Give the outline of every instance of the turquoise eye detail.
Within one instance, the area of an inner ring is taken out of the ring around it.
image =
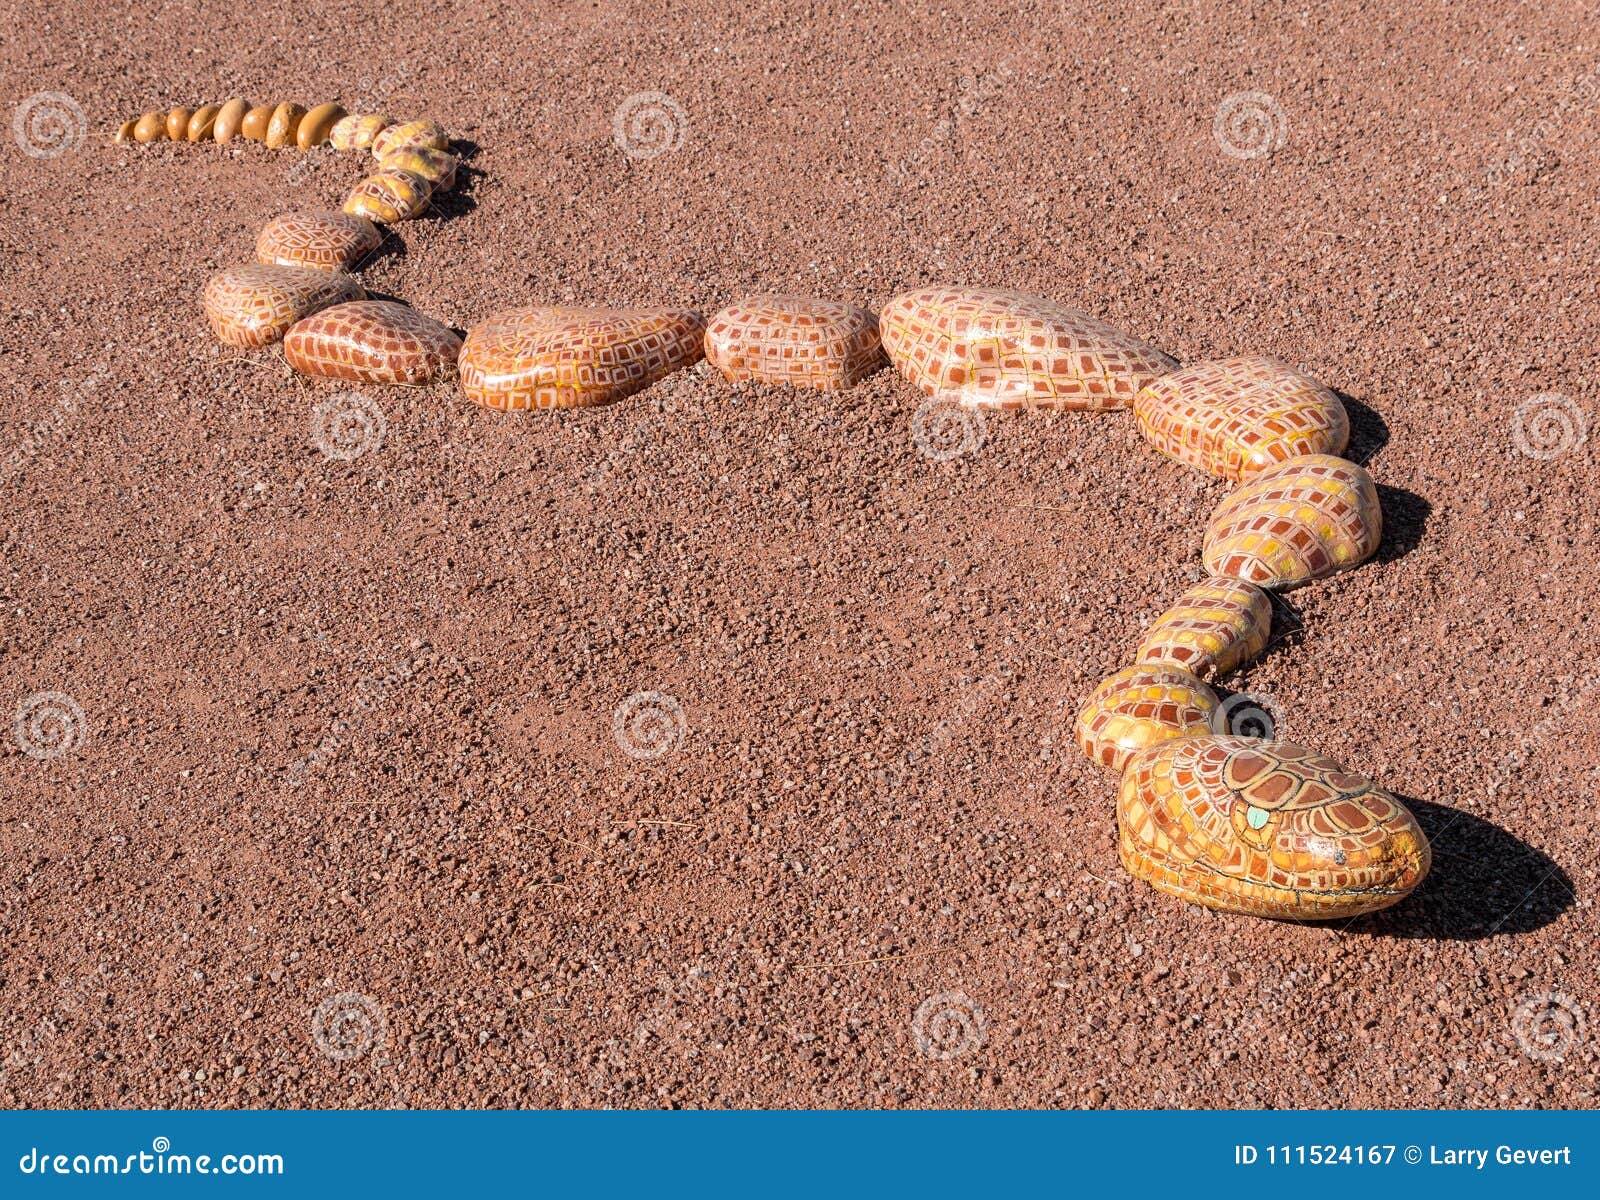
[[[1250,805],[1247,810],[1247,823],[1253,829],[1259,830],[1267,824],[1270,814],[1265,810]]]

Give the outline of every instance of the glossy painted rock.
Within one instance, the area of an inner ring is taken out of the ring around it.
[[[1397,799],[1328,758],[1296,744],[1204,735],[1165,743],[1138,752],[1129,759],[1120,787],[1117,806],[1120,858],[1127,869],[1161,891],[1222,911],[1288,919],[1348,918],[1386,907],[1407,896],[1427,874],[1431,859],[1428,841],[1412,815]]]
[[[851,386],[883,365],[884,360],[875,319],[869,311],[848,303],[791,295],[757,295],[725,307],[710,320],[705,335],[705,358],[730,381],[756,380],[831,391]]]
[[[276,106],[269,121],[265,139],[267,146],[272,149],[295,147],[299,124],[307,112],[300,104],[285,101]]]
[[[434,191],[448,191],[454,184],[459,163],[458,157],[449,151],[417,146],[407,146],[390,152],[380,160],[380,165],[385,171],[401,170],[426,180]]]
[[[380,114],[350,114],[341,118],[333,125],[329,135],[330,144],[337,150],[344,151],[369,149],[378,133],[393,124],[392,119]]]
[[[409,147],[422,147],[444,150],[448,149],[449,141],[444,129],[432,120],[420,120],[388,125],[378,132],[372,141],[371,146],[374,156],[380,160],[397,150]]]
[[[195,110],[191,116],[187,125],[185,136],[190,143],[213,139],[216,118],[221,109],[221,105],[207,104]]]
[[[343,206],[345,213],[385,224],[395,224],[421,214],[428,206],[432,189],[427,181],[408,172],[396,170],[383,170],[364,180],[351,191]]]
[[[1374,483],[1366,471],[1352,462],[1326,455],[1309,455],[1291,460],[1257,474],[1219,505],[1209,521],[1204,544],[1204,563],[1210,573],[1244,580],[1268,589],[1289,590],[1311,580],[1354,567],[1374,553],[1381,539],[1382,513]]]
[[[1266,644],[1271,630],[1272,608],[1270,597],[1261,588],[1237,579],[1211,578],[1188,590],[1149,627],[1134,656],[1139,663],[1178,667],[1202,679],[1221,677],[1257,656]]]
[[[331,306],[296,323],[285,336],[282,350],[290,366],[303,374],[359,382],[421,385],[453,370],[461,344],[459,338],[445,325],[401,304],[385,301],[362,301]]]
[[[234,98],[223,104],[217,113],[213,126],[213,137],[218,143],[226,144],[239,134],[243,120],[252,107],[246,98]]]
[[[897,368],[928,395],[952,395],[967,405],[1001,408],[1045,408],[1098,410],[1128,407],[1143,386],[1177,366],[1175,360],[1095,317],[1043,298],[1006,290],[947,287],[929,287],[894,296],[878,317],[883,345]]]
[[[333,211],[288,214],[275,218],[265,226],[258,237],[256,249],[258,259],[264,263],[339,271],[346,270],[379,247],[382,237],[376,226],[364,218]]]
[[[1243,356],[1188,364],[1147,384],[1132,404],[1142,434],[1162,453],[1207,473],[1238,482],[1289,459],[1309,454],[1340,454],[1349,440],[1349,422],[1343,405],[1332,390],[1292,366],[1265,356]]]
[[[700,359],[705,323],[701,314],[688,310],[635,310],[570,307],[531,307],[498,312],[468,331],[459,359],[462,388],[473,402],[497,410],[581,407],[613,403]]]
[[[243,347],[259,347],[279,340],[293,324],[311,314],[331,305],[365,298],[365,292],[354,278],[340,273],[307,268],[256,263],[228,268],[212,276],[203,289],[203,311],[215,335],[226,343]]]
[[[300,150],[311,150],[329,141],[333,126],[346,115],[343,107],[333,102],[326,102],[310,108],[300,120],[295,135],[296,144]]]
[[[1203,681],[1183,669],[1158,665],[1138,665],[1121,670],[1103,681],[1089,697],[1077,718],[1075,733],[1080,746],[1089,758],[1114,770],[1121,770],[1129,754],[1160,741],[1211,732],[1211,718],[1220,705],[1217,696]]]

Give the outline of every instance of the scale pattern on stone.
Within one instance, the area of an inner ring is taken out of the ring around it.
[[[1267,356],[1242,356],[1188,364],[1145,385],[1132,404],[1141,431],[1158,451],[1207,473],[1238,482],[1289,459],[1309,454],[1341,454],[1349,440],[1349,421],[1343,405],[1332,390],[1296,368]]]
[[[257,240],[256,253],[262,263],[337,271],[346,270],[379,247],[382,237],[373,223],[361,217],[334,211],[289,213],[275,218],[263,228]]]
[[[365,299],[365,292],[353,276],[311,268],[254,263],[225,269],[212,276],[204,288],[201,307],[216,337],[230,344],[251,349],[278,341],[296,321],[334,304]]]
[[[1382,514],[1374,482],[1365,470],[1352,462],[1326,455],[1311,455],[1293,459],[1258,474],[1218,505],[1209,522],[1204,543],[1204,562],[1209,573],[1241,579],[1274,590],[1290,590],[1314,579],[1356,566],[1375,551],[1381,538]]]
[[[363,180],[351,190],[343,206],[343,212],[385,224],[394,224],[417,217],[427,209],[433,189],[428,181],[408,171],[384,169]]]
[[[831,391],[849,387],[882,366],[884,361],[875,318],[866,310],[848,303],[791,295],[756,295],[725,307],[710,320],[705,337],[705,358],[730,381],[756,380]]]
[[[1177,361],[1097,318],[1043,298],[1009,290],[931,286],[895,296],[885,306],[879,318],[882,342],[895,366],[928,395],[952,395],[967,405],[1007,409],[1041,408],[1099,410],[1129,407],[1144,385],[1177,367]]]
[[[304,374],[355,382],[409,384],[427,383],[454,367],[461,341],[447,326],[404,305],[387,301],[363,301],[332,306],[296,323],[284,337],[284,355],[291,367]]]
[[[1271,631],[1272,607],[1269,595],[1255,585],[1235,579],[1213,577],[1188,590],[1149,627],[1135,654],[1136,662],[1179,667],[1204,680],[1225,675],[1262,652]]]
[[[1120,857],[1127,870],[1164,892],[1218,910],[1277,918],[1310,919],[1351,917],[1386,907],[1405,897],[1426,876],[1431,860],[1427,839],[1411,814],[1397,799],[1332,760],[1298,745],[1225,736],[1199,736],[1154,745],[1131,756],[1121,782],[1117,806]]]
[[[459,359],[461,383],[468,398],[485,407],[502,411],[593,406],[613,403],[648,387],[659,379],[698,360],[703,355],[704,317],[690,309],[636,310],[583,307],[529,307],[498,312],[468,331]]]
[[[1210,732],[1212,717],[1220,705],[1215,693],[1200,679],[1180,668],[1158,665],[1136,665],[1119,671],[1102,682],[1089,697],[1076,720],[1075,733],[1080,746],[1089,758],[1114,770],[1121,770],[1127,757],[1137,750],[1163,740]]]

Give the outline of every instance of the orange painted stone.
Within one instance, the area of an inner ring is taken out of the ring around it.
[[[1296,920],[1349,918],[1390,906],[1408,895],[1429,872],[1432,852],[1412,813],[1393,796],[1333,760],[1293,743],[1209,735],[1160,743],[1131,755],[1125,767],[1117,803],[1120,858],[1127,870],[1163,892],[1220,911]]]
[[[388,125],[377,131],[371,142],[371,148],[375,157],[381,160],[394,151],[411,147],[423,147],[441,150],[448,150],[449,143],[447,135],[441,126],[430,120],[419,120]]]
[[[884,361],[875,318],[865,309],[843,302],[792,295],[753,295],[721,310],[708,323],[705,338],[705,358],[730,381],[756,380],[831,391],[849,387],[881,367]]]
[[[388,117],[380,114],[349,114],[339,119],[330,130],[329,141],[336,150],[344,151],[369,149],[378,133],[394,123]]]
[[[1355,567],[1374,553],[1381,539],[1382,513],[1375,485],[1363,467],[1329,455],[1307,455],[1260,472],[1221,503],[1213,513],[1206,532],[1203,553],[1205,565],[1212,574],[1240,579],[1268,589],[1289,590],[1324,576]]]
[[[397,384],[423,384],[453,370],[462,342],[447,326],[400,303],[369,300],[336,305],[297,322],[284,337],[284,356],[293,369],[307,375],[358,382]]]
[[[382,236],[374,224],[364,218],[334,211],[288,213],[273,219],[261,231],[255,248],[260,262],[286,266],[308,267],[330,271],[346,271],[381,245]]]
[[[469,399],[485,407],[502,411],[593,406],[612,403],[646,388],[663,377],[698,360],[703,354],[704,317],[690,309],[638,310],[578,307],[529,307],[498,312],[468,331],[459,360],[462,387]]]
[[[1103,681],[1089,697],[1077,718],[1075,733],[1080,746],[1089,758],[1114,770],[1121,770],[1129,754],[1163,740],[1211,732],[1211,718],[1220,706],[1215,693],[1197,677],[1179,668],[1160,665],[1138,665],[1121,670]]]
[[[1270,633],[1273,609],[1268,594],[1255,585],[1236,579],[1211,578],[1188,590],[1149,627],[1134,656],[1138,663],[1179,667],[1202,679],[1224,676],[1262,652]]]
[[[1009,290],[930,286],[897,295],[887,303],[879,317],[882,342],[896,368],[927,394],[953,396],[967,405],[1009,409],[1040,408],[1099,410],[1129,407],[1141,388],[1178,365],[1175,360],[1098,318],[1043,298]]]
[[[1294,367],[1266,356],[1242,356],[1188,364],[1147,384],[1138,394],[1132,407],[1142,433],[1158,451],[1201,471],[1237,482],[1294,457],[1310,454],[1340,454],[1349,442],[1349,421],[1343,405],[1331,389]]]
[[[365,299],[365,292],[355,279],[345,274],[311,268],[256,263],[228,268],[213,275],[204,288],[202,300],[203,311],[215,335],[226,343],[250,349],[278,341],[294,323],[319,310],[343,302]]]
[[[383,224],[395,224],[418,216],[427,209],[433,188],[425,179],[407,171],[384,169],[357,184],[347,197],[342,209],[346,214],[365,218]]]

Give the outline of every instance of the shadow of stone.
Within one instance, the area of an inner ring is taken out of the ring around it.
[[[1364,403],[1342,392],[1336,394],[1346,410],[1350,425],[1350,441],[1342,457],[1364,466],[1368,464],[1373,456],[1390,441],[1390,432],[1386,423],[1378,413]]]
[[[1416,816],[1430,842],[1433,856],[1430,873],[1419,888],[1397,906],[1350,922],[1347,931],[1381,936],[1463,941],[1532,932],[1550,923],[1571,907],[1576,897],[1570,876],[1548,856],[1492,823],[1458,809],[1399,796]]]
[[[378,247],[350,267],[351,272],[358,272],[387,259],[404,260],[408,255],[408,249],[402,238],[389,227],[379,226],[384,235]]]
[[[1423,537],[1432,506],[1426,499],[1406,489],[1379,483],[1377,489],[1383,516],[1383,536],[1373,561],[1379,563],[1396,561],[1415,549]]]

